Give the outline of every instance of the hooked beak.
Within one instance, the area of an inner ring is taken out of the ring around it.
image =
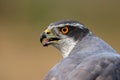
[[[48,29],[47,29],[41,34],[40,39],[40,41],[43,46],[47,46],[54,43],[58,42],[58,41],[61,39],[53,35],[53,33]]]

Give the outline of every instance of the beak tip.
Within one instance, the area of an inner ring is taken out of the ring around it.
[[[49,45],[47,44],[46,43],[48,42],[47,37],[45,32],[43,32],[40,37],[40,41],[44,48],[45,47]]]
[[[45,33],[46,32],[43,32],[40,37],[40,41],[42,44],[42,40],[47,37]]]

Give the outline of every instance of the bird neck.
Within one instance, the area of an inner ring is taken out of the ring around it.
[[[69,54],[72,55],[77,53],[78,54],[86,54],[93,55],[97,53],[98,54],[100,54],[104,52],[111,52],[109,53],[114,52],[116,52],[113,48],[104,41],[93,34],[92,33],[91,31],[90,33],[89,33],[80,41],[79,41]]]
[[[83,55],[84,57],[84,54],[94,55],[92,54],[96,53],[111,52],[116,52],[112,47],[102,40],[90,32],[88,34],[78,41],[75,41],[71,39],[66,40],[68,39],[66,39],[65,43],[61,42],[63,43],[52,45],[55,47],[62,53],[63,58],[67,57],[71,55],[76,54]]]

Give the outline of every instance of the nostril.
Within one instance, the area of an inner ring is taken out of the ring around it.
[[[50,32],[45,33],[48,34],[50,34]]]

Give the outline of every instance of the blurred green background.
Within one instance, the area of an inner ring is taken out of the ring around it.
[[[103,39],[107,42],[115,49],[120,53],[120,48],[119,50],[120,45],[119,40],[120,42],[120,36],[119,38],[120,32],[120,0],[0,0],[0,80],[42,80],[43,77],[48,71],[53,66],[62,58],[59,51],[58,51],[54,48],[50,46],[45,48],[44,46],[43,48],[39,41],[40,33],[43,31],[44,27],[47,27],[49,23],[60,20],[70,19],[79,21],[86,25],[91,31]]]

